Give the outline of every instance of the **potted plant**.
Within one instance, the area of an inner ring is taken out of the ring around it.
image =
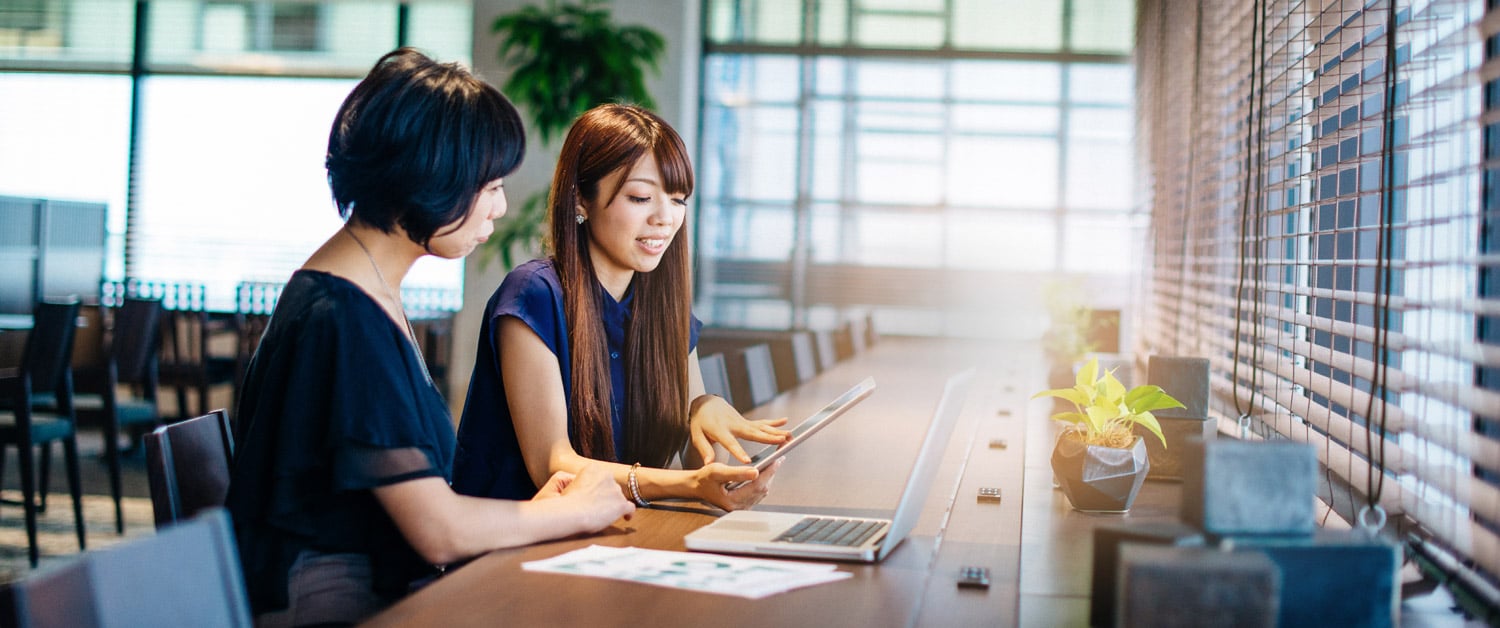
[[[1051,418],[1069,425],[1059,436],[1051,460],[1057,482],[1075,509],[1092,512],[1124,512],[1129,510],[1150,468],[1145,442],[1135,431],[1140,425],[1165,444],[1160,425],[1152,411],[1183,406],[1180,402],[1155,385],[1143,385],[1128,389],[1109,370],[1101,373],[1096,357],[1079,368],[1073,387],[1044,390],[1032,398],[1052,397],[1068,402],[1074,409],[1053,414]]]
[[[613,21],[605,0],[583,0],[577,4],[549,0],[545,7],[532,5],[496,18],[490,30],[501,38],[498,53],[502,62],[513,69],[501,90],[530,118],[530,125],[546,147],[553,139],[562,137],[579,114],[601,103],[624,102],[654,109],[655,103],[645,86],[645,71],[659,72],[659,61],[665,49],[665,38],[646,27],[621,25]],[[544,189],[528,197],[500,223],[480,254],[484,264],[498,256],[507,269],[514,266],[513,251],[540,242],[545,226],[548,191]]]

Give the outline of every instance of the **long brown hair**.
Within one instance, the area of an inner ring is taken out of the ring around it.
[[[612,173],[626,172],[645,156],[655,158],[667,193],[691,195],[694,183],[693,172],[684,144],[676,132],[656,114],[632,105],[607,104],[586,111],[571,127],[561,150],[549,197],[550,246],[562,288],[571,348],[572,394],[569,404],[570,441],[577,452],[592,459],[615,460],[610,416],[611,386],[607,344],[600,309],[600,292],[588,248],[591,221],[579,224],[574,217],[580,204],[600,197],[600,183]],[[625,430],[623,461],[662,467],[686,442],[688,429],[687,404],[691,290],[685,230],[680,227],[657,269],[633,275],[633,309],[625,340],[626,406],[621,410]],[[613,190],[604,190],[606,203],[618,193],[624,176]]]

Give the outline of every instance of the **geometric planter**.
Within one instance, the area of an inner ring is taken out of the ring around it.
[[[1137,436],[1130,448],[1123,449],[1084,444],[1071,429],[1060,436],[1052,454],[1051,463],[1055,479],[1074,509],[1087,512],[1123,513],[1129,510],[1151,467],[1144,440]]]

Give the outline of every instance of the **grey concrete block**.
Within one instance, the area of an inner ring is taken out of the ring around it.
[[[1116,626],[1161,628],[1215,626],[1271,628],[1276,625],[1280,577],[1274,564],[1264,555],[1251,552],[1225,552],[1214,549],[1157,546],[1129,543],[1122,546],[1118,577],[1117,602],[1119,610]]]
[[[1135,431],[1145,439],[1151,464],[1148,480],[1182,480],[1190,459],[1187,449],[1196,441],[1211,439],[1217,435],[1216,424],[1208,418],[1210,364],[1207,358],[1152,356],[1149,360],[1147,382],[1158,386],[1184,404],[1185,408],[1171,408],[1152,412],[1159,421],[1166,441],[1165,445],[1148,431],[1138,426]]]
[[[1148,365],[1147,383],[1159,386],[1168,394],[1182,403],[1186,407],[1160,410],[1152,413],[1158,417],[1195,419],[1206,421],[1208,417],[1208,408],[1210,377],[1210,362],[1205,358],[1151,356]]]
[[[1110,626],[1115,622],[1115,598],[1118,585],[1116,578],[1121,547],[1128,544],[1139,544],[1184,547],[1204,545],[1204,538],[1196,529],[1177,522],[1133,522],[1094,527],[1093,534],[1090,610],[1089,621],[1090,626]]]
[[[1237,537],[1232,540],[1237,553],[1261,553],[1277,565],[1282,583],[1278,612],[1278,626],[1355,626],[1380,628],[1399,625],[1401,553],[1397,545],[1385,539],[1370,536],[1361,531],[1341,530],[1319,530],[1315,535],[1308,537]]]
[[[1255,535],[1309,535],[1315,530],[1314,503],[1317,467],[1316,455],[1311,445],[1290,441],[1247,441],[1219,439],[1204,442],[1201,448],[1190,448],[1193,461],[1184,469],[1181,519],[1211,536]]]

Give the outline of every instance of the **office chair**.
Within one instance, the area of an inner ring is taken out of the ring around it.
[[[80,551],[86,546],[82,509],[75,424],[73,413],[73,384],[70,364],[79,309],[78,302],[41,302],[35,307],[33,327],[27,336],[21,366],[17,372],[0,376],[0,468],[3,468],[4,445],[15,445],[19,454],[22,496],[30,564],[35,568],[39,558],[36,515],[40,509],[34,455],[37,446],[43,447],[42,462],[50,461],[48,453],[52,441],[62,441],[70,491],[73,501],[75,525]]]
[[[145,424],[153,426],[161,421],[157,401],[157,373],[156,366],[162,305],[160,300],[126,297],[114,314],[111,332],[101,362],[78,369],[75,376],[76,391],[75,408],[79,420],[96,422],[103,427],[105,455],[109,469],[111,494],[114,502],[117,533],[124,534],[119,435],[134,426]],[[132,394],[121,394],[122,385],[132,390]]]
[[[148,477],[156,527],[161,528],[211,508],[223,506],[227,495],[234,446],[226,411],[221,409],[186,421],[159,427],[145,437]]]
[[[249,628],[252,624],[230,518],[224,509],[216,509],[148,536],[84,554],[67,564],[6,585],[0,599],[0,623],[21,628],[119,628],[141,626],[216,626]]]

